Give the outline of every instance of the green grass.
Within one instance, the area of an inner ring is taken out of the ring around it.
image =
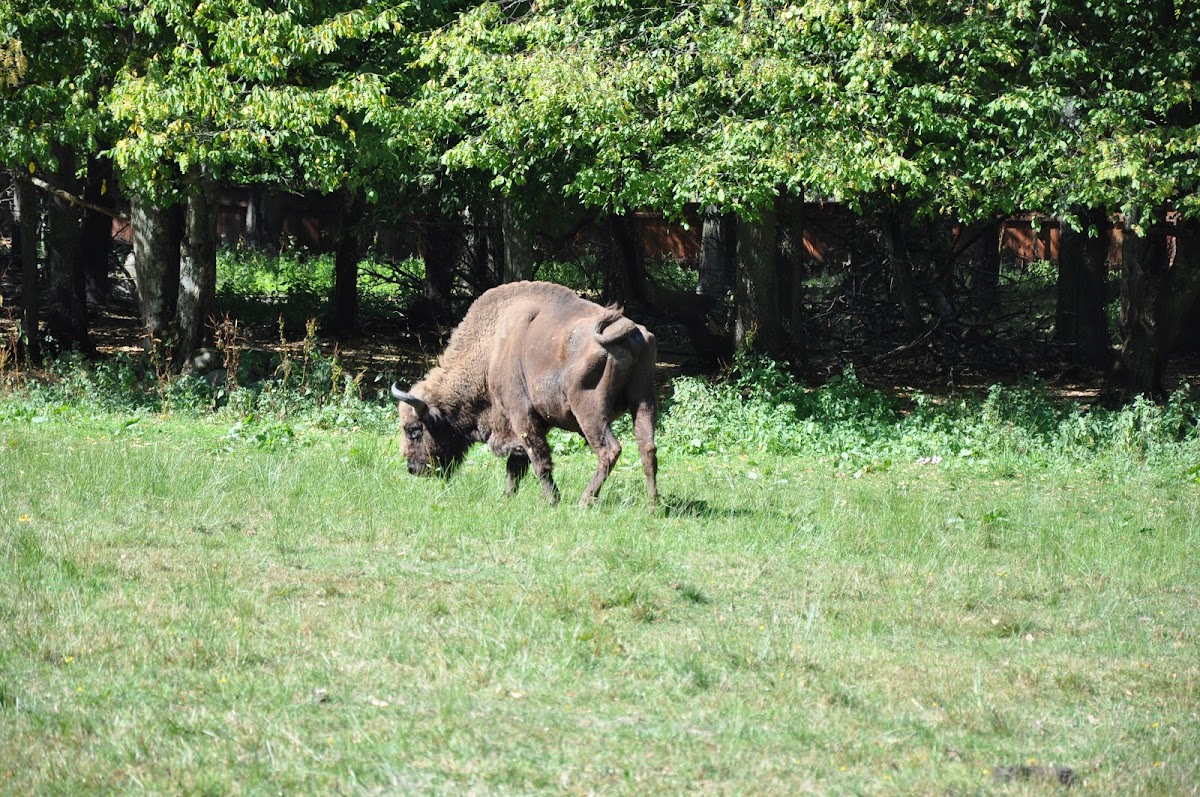
[[[231,415],[123,413],[71,405],[52,411],[14,411],[15,398],[0,428],[0,793],[66,795],[123,792],[159,794],[661,794],[1045,794],[1063,788],[1041,779],[996,783],[996,766],[1063,764],[1076,770],[1082,794],[1193,794],[1200,777],[1200,494],[1175,459],[1121,470],[1038,459],[996,466],[959,456],[927,465],[898,450],[857,459],[697,446],[665,420],[660,512],[648,514],[632,440],[596,508],[573,507],[595,464],[587,452],[561,445],[556,467],[565,505],[548,509],[532,481],[512,500],[502,500],[503,465],[478,449],[450,483],[407,476],[389,433],[291,420],[285,436],[234,434]]]

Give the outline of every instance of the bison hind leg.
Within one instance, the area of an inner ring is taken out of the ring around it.
[[[597,457],[598,463],[597,470],[584,492],[580,502],[580,506],[585,506],[592,502],[598,495],[604,483],[614,467],[621,453],[621,446],[613,432],[609,421],[583,429],[584,435]]]
[[[656,405],[650,401],[632,405],[631,411],[636,439],[645,476],[649,508],[654,509],[658,499],[657,478],[658,465],[655,432],[657,409]]]

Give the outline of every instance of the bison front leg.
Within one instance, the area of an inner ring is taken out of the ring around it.
[[[551,451],[543,431],[528,431],[520,434],[529,460],[542,485],[544,495],[547,501],[553,505],[557,504],[560,499],[560,493],[552,478],[552,466]]]
[[[523,453],[514,453],[507,458],[506,465],[507,476],[506,495],[515,495],[518,489],[520,482],[527,472],[530,465],[530,459]]]

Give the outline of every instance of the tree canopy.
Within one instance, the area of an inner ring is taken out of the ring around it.
[[[801,190],[857,204],[867,197],[903,195],[925,210],[968,219],[1021,209],[1058,214],[1081,203],[1143,214],[1166,207],[1195,215],[1198,23],[1180,3],[1024,2],[1001,4],[824,0],[809,3],[733,2],[611,4],[592,0],[561,0],[531,6],[489,3],[476,6],[430,38],[422,56],[439,79],[423,99],[447,144],[446,165],[482,171],[503,191],[529,184],[603,207],[652,207],[675,212],[692,203],[752,213],[779,190]]]
[[[409,4],[335,0],[319,3],[148,1],[124,4],[96,0],[69,5],[6,0],[0,4],[0,80],[3,160],[11,165],[52,160],[54,145],[112,154],[124,183],[137,193],[158,191],[198,166],[220,179],[330,190],[351,183],[375,192],[386,182],[416,183],[443,169],[503,193],[550,193],[608,209],[655,208],[674,213],[696,203],[752,214],[780,190],[802,190],[855,204],[868,197],[901,195],[925,210],[969,218],[1018,209],[1063,213],[1075,206],[1104,206],[1140,217],[1166,208],[1196,216],[1200,20],[1180,0],[1023,2],[833,0],[799,3],[704,0],[698,3],[559,0],[541,3]]]
[[[87,171],[97,156],[110,158],[125,193],[157,204],[173,205],[200,182],[262,184],[327,193],[342,190],[393,216],[415,205],[461,207],[464,201],[501,199],[531,216],[536,209],[570,202],[611,214],[649,209],[680,217],[696,206],[752,220],[771,212],[782,195],[821,197],[891,217],[984,221],[1025,210],[1081,229],[1118,212],[1133,230],[1145,233],[1169,218],[1188,225],[1200,220],[1200,19],[1183,0],[1050,0],[980,3],[976,0],[699,0],[695,2],[583,0],[520,2],[334,0],[270,3],[260,0],[91,0],[69,4],[0,0],[0,163],[15,173],[42,171],[54,181]]]
[[[138,52],[120,71],[104,106],[121,128],[111,150],[131,190],[144,194],[200,168],[213,178],[245,183],[263,182],[328,192],[348,184],[363,185],[382,170],[401,172],[411,149],[402,105],[388,104],[396,66],[394,58],[378,61],[377,55],[403,49],[404,16],[398,6],[358,7],[346,4],[203,3],[193,8],[174,2],[147,2],[131,21]]]

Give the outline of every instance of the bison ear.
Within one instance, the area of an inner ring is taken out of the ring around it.
[[[425,402],[409,393],[402,391],[393,383],[391,386],[391,393],[394,398],[399,401],[410,405],[417,413],[419,418],[424,419],[428,413],[428,406]]]

